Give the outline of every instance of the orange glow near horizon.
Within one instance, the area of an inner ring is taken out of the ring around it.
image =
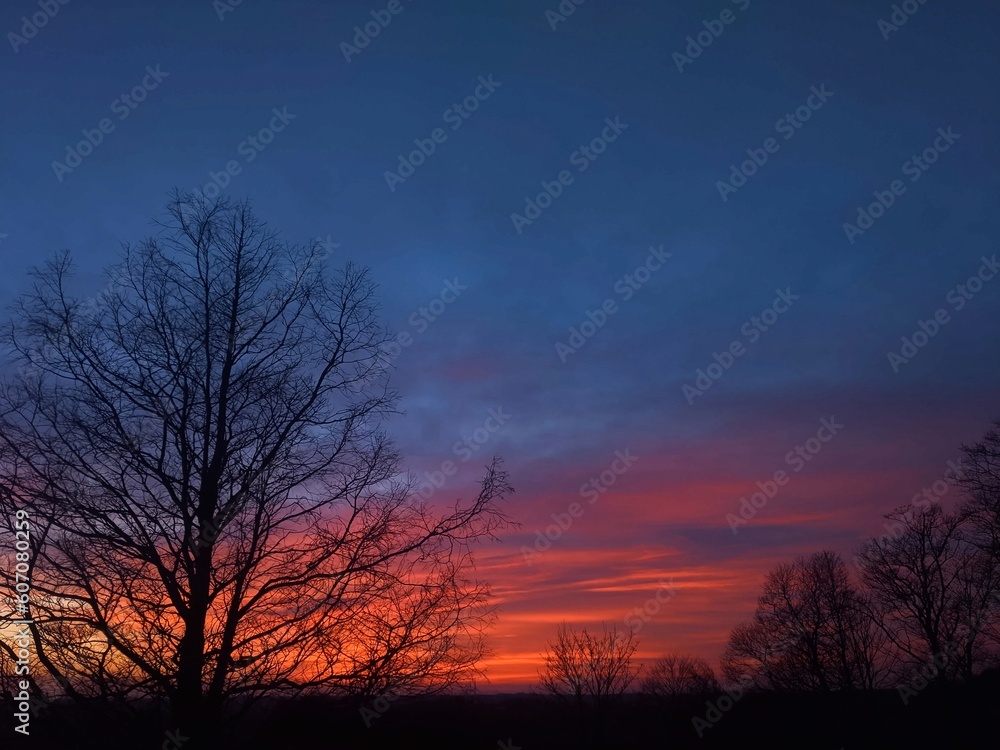
[[[882,514],[908,502],[927,481],[936,467],[846,473],[829,470],[820,463],[799,473],[734,533],[725,515],[739,514],[740,498],[757,490],[755,482],[767,480],[772,472],[699,481],[671,482],[669,466],[677,464],[676,456],[672,462],[647,458],[591,506],[572,494],[537,497],[520,504],[522,528],[495,545],[478,550],[477,577],[491,582],[499,618],[488,639],[493,655],[482,663],[488,680],[477,687],[484,692],[522,691],[536,686],[547,643],[553,640],[560,623],[598,631],[603,623],[627,631],[629,615],[638,637],[637,664],[645,664],[669,652],[686,652],[705,658],[715,669],[733,626],[752,616],[764,577],[777,563],[827,548],[838,551],[853,571],[852,555],[866,538],[884,533]],[[536,532],[553,524],[552,514],[563,514],[572,502],[581,502],[583,513],[542,552],[533,548]],[[537,552],[527,564],[524,548]]]
[[[827,548],[840,553],[851,569],[853,553],[866,538],[884,533],[882,514],[910,501],[915,493],[941,475],[937,466],[840,472],[819,464],[797,475],[734,531],[726,514],[740,515],[740,499],[755,491],[773,472],[732,471],[728,476],[673,479],[679,458],[646,457],[592,504],[580,498],[578,480],[567,481],[567,492],[518,493],[511,501],[510,514],[522,528],[475,550],[475,578],[489,583],[498,618],[486,637],[491,654],[479,664],[487,678],[476,685],[481,692],[517,692],[536,688],[545,650],[561,623],[594,631],[605,625],[636,632],[639,643],[635,661],[642,666],[669,652],[689,653],[706,659],[716,670],[731,628],[752,616],[764,575],[778,563]],[[583,510],[542,549],[534,547],[538,531],[544,532],[576,502]],[[957,493],[949,493],[942,502],[953,502]],[[714,470],[711,459],[702,458],[702,463]]]

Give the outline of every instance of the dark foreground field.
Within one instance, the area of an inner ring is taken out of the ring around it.
[[[724,712],[709,714],[705,698],[665,705],[634,695],[610,712],[601,731],[592,712],[584,724],[573,710],[537,695],[449,696],[420,700],[396,699],[366,727],[359,708],[322,700],[303,700],[257,705],[217,746],[226,748],[288,750],[431,747],[437,750],[486,750],[598,748],[790,748],[815,750],[863,748],[996,748],[996,715],[1000,684],[994,679],[940,693],[928,688],[905,705],[896,690],[870,695],[745,695]],[[2,747],[126,750],[152,749],[185,750],[195,744],[182,738],[178,746],[165,723],[148,718],[139,732],[105,716],[54,706],[34,717],[29,739],[12,732],[9,710],[4,711]],[[691,718],[714,719],[699,738]]]

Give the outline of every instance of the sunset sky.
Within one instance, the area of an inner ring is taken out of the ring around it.
[[[634,608],[656,610],[638,631],[642,658],[680,649],[716,662],[731,627],[751,614],[763,576],[775,563],[828,547],[850,557],[864,537],[884,533],[882,516],[939,480],[998,415],[1000,280],[996,225],[1000,44],[995,3],[929,0],[892,30],[893,3],[849,0],[797,3],[585,0],[560,21],[557,0],[400,0],[395,14],[382,2],[183,0],[165,5],[103,0],[69,1],[30,38],[11,41],[38,4],[12,0],[0,12],[5,42],[0,74],[4,145],[0,152],[0,298],[5,304],[26,287],[28,267],[64,247],[77,259],[82,293],[97,294],[122,242],[146,238],[172,187],[251,198],[256,211],[290,241],[328,241],[331,264],[353,261],[369,266],[382,294],[384,323],[404,336],[392,359],[403,412],[387,425],[418,480],[455,464],[431,502],[471,496],[492,454],[502,455],[516,491],[506,508],[522,527],[477,550],[478,576],[492,583],[499,608],[487,689],[518,689],[534,682],[542,651],[562,620],[580,626],[625,625]],[[754,514],[740,516],[741,502],[780,473],[785,480]],[[100,141],[77,163],[66,151],[95,129]],[[544,552],[532,545],[560,517],[566,527]],[[362,49],[354,29],[392,18]],[[882,196],[870,222],[858,216]],[[732,171],[755,157],[742,181]]]

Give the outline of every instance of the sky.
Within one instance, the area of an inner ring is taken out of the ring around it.
[[[0,111],[4,134],[0,157],[0,299],[5,305],[26,288],[28,267],[65,248],[73,253],[83,287],[98,292],[123,243],[143,240],[173,187],[251,200],[256,212],[291,242],[324,239],[333,264],[353,261],[369,267],[381,294],[384,323],[404,336],[393,360],[402,413],[388,424],[408,464],[433,500],[472,496],[491,456],[501,455],[515,490],[504,507],[521,526],[477,550],[477,576],[491,582],[498,606],[485,689],[519,689],[535,681],[541,653],[561,622],[600,629],[602,623],[638,630],[640,659],[683,650],[716,662],[732,626],[751,616],[764,574],[777,563],[828,547],[850,558],[864,538],[884,533],[883,515],[937,482],[942,504],[957,500],[948,469],[1000,414],[997,400],[998,242],[988,212],[1000,195],[996,92],[1000,71],[997,6],[986,2],[837,2],[540,0],[460,1],[183,0],[162,4],[99,0],[8,0],[0,11]]]

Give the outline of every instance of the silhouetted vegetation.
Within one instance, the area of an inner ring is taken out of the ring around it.
[[[284,243],[243,204],[175,195],[157,237],[126,248],[102,299],[90,306],[72,295],[71,260],[63,253],[35,273],[35,287],[21,298],[8,340],[20,370],[0,391],[0,508],[13,540],[15,511],[27,512],[31,526],[27,565],[31,571],[31,649],[39,664],[29,678],[33,696],[65,696],[121,725],[147,726],[152,706],[170,712],[170,725],[189,738],[186,750],[213,745],[226,719],[235,721],[263,696],[342,695],[357,698],[439,692],[470,681],[484,654],[484,632],[492,617],[486,585],[471,578],[471,545],[509,524],[496,502],[512,491],[498,460],[489,465],[477,497],[447,506],[412,501],[412,487],[380,422],[394,407],[382,347],[390,338],[377,319],[375,291],[366,272],[351,265],[328,273],[321,247]],[[16,654],[7,639],[0,641],[0,675],[11,681]],[[15,590],[13,557],[0,574],[9,591]]]
[[[928,499],[887,513],[889,533],[861,544],[850,566],[831,549],[779,564],[766,575],[753,617],[734,626],[716,674],[703,658],[667,653],[641,672],[633,662],[639,640],[632,630],[560,627],[544,658],[537,695],[474,696],[492,614],[487,583],[473,579],[472,545],[511,525],[497,502],[513,491],[498,458],[489,465],[473,500],[437,506],[417,500],[379,420],[395,408],[382,348],[391,338],[378,322],[374,288],[363,269],[327,270],[321,249],[284,244],[243,204],[175,196],[159,235],[126,250],[99,305],[88,305],[73,296],[70,258],[62,254],[36,272],[34,289],[22,297],[7,339],[21,370],[0,389],[0,508],[12,540],[17,510],[31,514],[30,546],[15,559],[31,569],[30,642],[38,664],[30,676],[37,747],[207,747],[226,742],[248,747],[397,747],[431,736],[435,747],[732,747],[749,741],[771,747],[966,746],[985,726],[997,699],[1000,634],[1000,420],[979,444],[964,447],[963,500],[950,510]],[[18,690],[17,652],[0,639],[0,686],[8,697]],[[15,591],[14,564],[3,565],[0,580]]]

